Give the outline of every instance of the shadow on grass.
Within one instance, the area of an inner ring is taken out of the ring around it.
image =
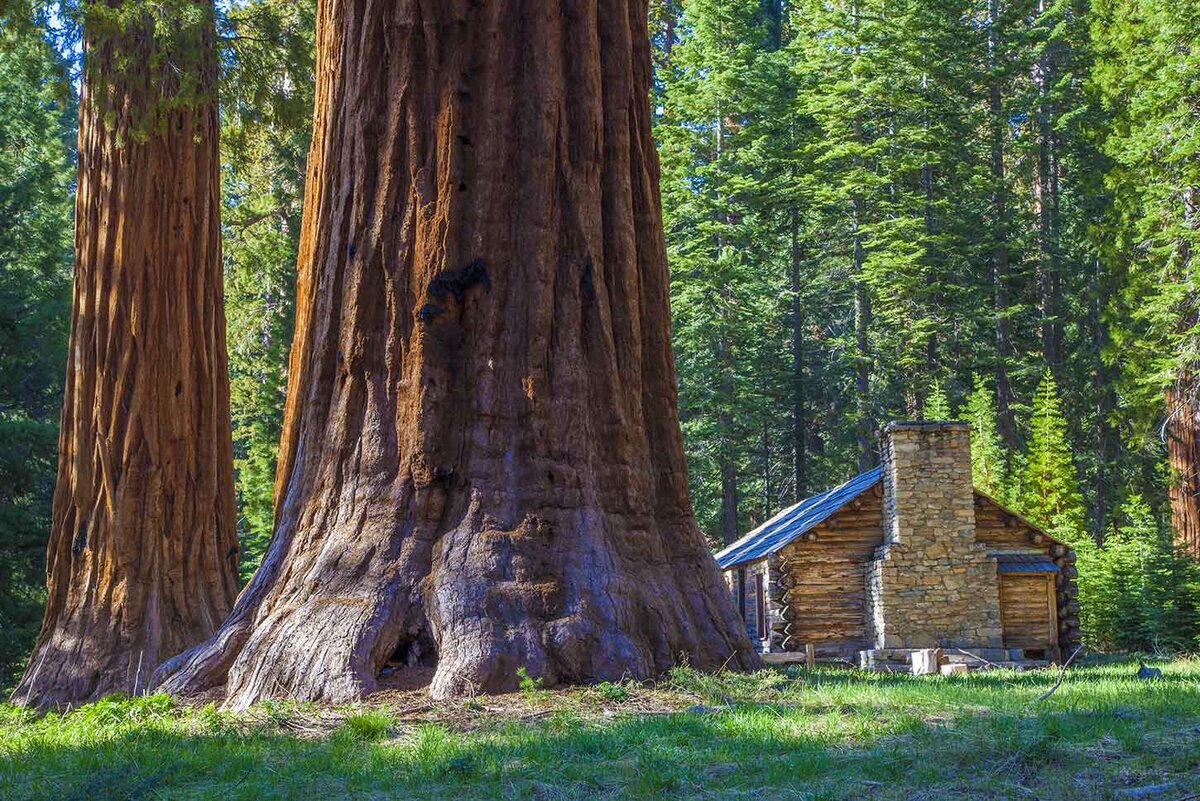
[[[349,724],[323,739],[300,739],[273,729],[241,731],[237,723],[219,716],[187,718],[191,731],[182,731],[181,718],[151,721],[118,733],[68,736],[35,722],[27,735],[0,739],[0,797],[8,801],[82,801],[126,799],[428,799],[791,798],[834,799],[1095,799],[1118,798],[1122,783],[1200,785],[1200,707],[1185,697],[1170,716],[1141,706],[1135,714],[1090,709],[1080,715],[1056,710],[930,716],[900,707],[888,715],[879,708],[817,712],[783,704],[740,705],[720,712],[582,719],[561,711],[535,723],[501,723],[462,733],[432,724],[395,724],[379,739],[363,739]]]

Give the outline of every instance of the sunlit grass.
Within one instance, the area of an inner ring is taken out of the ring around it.
[[[557,798],[1052,799],[1128,798],[1121,791],[1164,783],[1172,788],[1154,797],[1172,801],[1200,791],[1200,660],[1165,662],[1162,681],[1140,682],[1128,660],[1071,670],[1055,694],[1039,702],[1058,674],[1000,671],[945,678],[868,674],[832,669],[709,676],[678,669],[653,688],[626,682],[564,692],[541,691],[431,710],[436,721],[383,705],[330,708],[291,703],[267,703],[239,716],[208,707],[181,707],[165,697],[110,699],[60,715],[39,716],[0,704],[0,799],[228,799]]]

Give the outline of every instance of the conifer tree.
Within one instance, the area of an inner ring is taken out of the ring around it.
[[[936,380],[926,400],[924,415],[926,420],[935,421],[943,421],[952,419],[953,415],[947,394],[940,380]]]
[[[231,608],[236,594],[236,533],[219,229],[219,179],[215,6],[208,0],[180,0],[165,4],[118,0],[84,5],[85,62],[81,89],[76,211],[74,298],[47,569],[48,601],[34,652],[13,699],[39,707],[92,700],[113,692],[137,693],[145,689],[153,666],[210,635]]]
[[[663,78],[663,111],[657,131],[662,147],[664,209],[672,271],[675,351],[679,360],[681,407],[698,518],[712,539],[729,543],[741,535],[752,518],[761,520],[770,506],[772,463],[778,459],[771,449],[786,363],[781,297],[782,263],[770,247],[779,240],[766,210],[758,201],[763,174],[761,114],[774,104],[767,19],[758,0],[696,0],[690,3],[671,55],[671,71]]]
[[[1047,369],[1034,397],[1022,492],[1023,510],[1054,535],[1066,541],[1079,550],[1083,550],[1085,542],[1085,514],[1069,438],[1069,432],[1057,386],[1052,374]]]
[[[1196,256],[1200,242],[1200,131],[1195,123],[1200,97],[1200,4],[1187,0],[1099,0],[1091,18],[1098,56],[1093,81],[1113,117],[1102,145],[1112,161],[1107,180],[1117,207],[1105,235],[1117,258],[1129,264],[1121,304],[1128,312],[1120,317],[1118,335],[1129,369],[1124,393],[1142,409],[1153,409],[1154,428],[1162,430],[1169,469],[1168,488],[1176,543],[1200,560],[1200,260]]]
[[[298,269],[297,314],[276,490],[276,524],[269,551],[229,617],[211,640],[160,666],[155,677],[167,691],[186,692],[223,684],[229,704],[242,707],[269,696],[344,701],[372,691],[386,662],[436,666],[430,690],[436,696],[517,689],[519,667],[549,684],[656,675],[681,658],[703,669],[758,665],[692,514],[677,410],[657,159],[650,129],[651,60],[645,2],[434,4],[411,1],[363,6],[319,0],[315,106]]]
[[[1106,538],[1101,548],[1086,551],[1079,562],[1081,615],[1085,639],[1091,646],[1108,650],[1172,651],[1192,649],[1200,642],[1200,565],[1173,552],[1171,538],[1148,505],[1139,495],[1132,495],[1121,507],[1117,529]]]
[[[282,427],[287,361],[291,342],[305,158],[311,133],[315,9],[312,1],[252,0],[232,6],[221,21],[229,47],[223,59],[221,122],[223,245],[230,370],[230,402],[233,426],[235,478],[237,491],[241,579],[248,579],[263,555],[273,527],[274,474]]]
[[[76,101],[64,59],[44,37],[43,19],[28,9],[0,21],[0,687],[5,687],[26,658],[38,629],[44,597],[45,536],[50,527],[60,400],[70,312],[71,198]]]
[[[974,379],[973,387],[967,398],[963,416],[971,425],[972,474],[974,486],[990,496],[1006,502],[1010,502],[1007,474],[1008,455],[997,425],[997,406],[995,394],[982,376],[977,375]]]

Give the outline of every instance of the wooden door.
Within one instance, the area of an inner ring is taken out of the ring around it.
[[[1009,648],[1034,649],[1051,649],[1057,645],[1057,630],[1054,575],[1046,573],[1001,573],[1001,612],[1005,646]]]

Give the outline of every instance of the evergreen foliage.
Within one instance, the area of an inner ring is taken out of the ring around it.
[[[1079,548],[1086,542],[1085,515],[1070,443],[1067,423],[1062,411],[1062,403],[1052,374],[1047,369],[1034,397],[1028,449],[1025,460],[1021,497],[1023,510],[1052,534]]]
[[[994,392],[982,377],[975,376],[971,392],[967,396],[963,417],[971,424],[972,475],[975,487],[994,498],[1011,504],[1013,500],[1008,479],[1008,455],[998,431],[996,421],[996,401]]]
[[[69,318],[75,99],[64,62],[40,34],[40,18],[30,15],[19,23],[0,27],[0,684],[22,665],[39,625],[44,594],[44,557],[57,464],[58,423]]]
[[[1193,650],[1200,642],[1200,567],[1193,560],[1174,554],[1170,535],[1143,500],[1137,495],[1130,497],[1121,509],[1121,526],[1105,539],[1102,547],[1086,550],[1079,563],[1083,631],[1088,644],[1099,649],[1152,652]]]
[[[945,421],[953,418],[949,399],[940,381],[935,381],[926,401],[924,416],[926,420],[935,421]]]
[[[241,578],[248,579],[260,561],[273,530],[273,497],[276,456],[280,440],[294,312],[297,250],[300,230],[305,161],[312,128],[314,3],[277,0],[249,0],[231,8],[221,23],[230,47],[223,62],[222,144],[223,240],[231,403],[239,513],[238,525]]]

